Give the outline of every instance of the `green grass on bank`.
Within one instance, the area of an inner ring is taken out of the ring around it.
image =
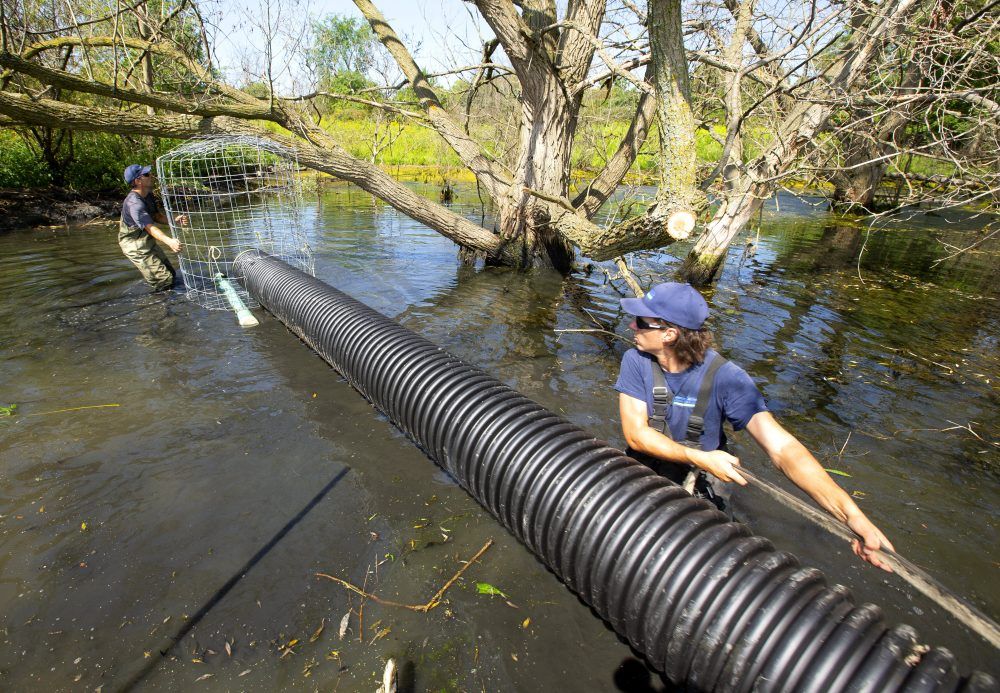
[[[369,161],[377,149],[378,163],[386,167],[427,166],[462,168],[462,163],[454,152],[438,134],[429,128],[411,124],[401,128],[377,123],[370,119],[324,119],[321,125],[336,138],[341,145],[354,156]],[[581,126],[571,158],[574,173],[597,172],[615,152],[628,129],[630,123],[623,121],[607,121],[596,127]],[[700,130],[697,134],[697,156],[703,163],[714,163],[721,154],[722,146],[706,132]],[[638,173],[654,173],[657,163],[655,152],[657,135],[653,132],[645,150],[637,158],[635,167]],[[497,156],[502,152],[494,151]]]
[[[372,161],[373,153],[377,153],[377,163],[387,166],[425,166],[462,167],[461,161],[439,135],[431,129],[412,124],[408,124],[401,128],[396,124],[378,123],[371,119],[325,120],[320,125],[333,135],[338,142],[353,156],[368,161]]]

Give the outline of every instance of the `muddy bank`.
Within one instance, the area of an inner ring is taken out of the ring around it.
[[[0,233],[18,228],[79,224],[94,220],[115,219],[120,213],[124,192],[118,193],[109,192],[85,193],[54,187],[49,188],[21,190],[0,189]]]

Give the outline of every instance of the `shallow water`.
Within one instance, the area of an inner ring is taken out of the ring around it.
[[[175,295],[149,295],[117,247],[112,225],[0,235],[0,405],[18,404],[14,415],[0,421],[0,689],[107,690],[133,680],[143,689],[272,690],[277,688],[373,690],[386,656],[402,663],[404,683],[416,690],[640,689],[650,673],[634,664],[634,653],[480,508],[284,327],[260,310],[261,327],[242,331],[231,314],[205,311]],[[904,554],[995,618],[1000,602],[995,585],[1000,471],[998,245],[994,242],[935,266],[933,261],[973,242],[983,221],[922,217],[866,232],[801,201],[782,197],[779,211],[768,209],[754,254],[735,246],[710,300],[721,349],[755,377],[773,410],[827,466],[850,475],[836,477]],[[461,267],[449,242],[350,187],[332,186],[307,203],[319,276],[616,445],[621,445],[613,383],[625,342],[596,333],[562,332],[601,325],[629,334],[601,266],[573,275]],[[759,532],[919,631],[926,642],[955,650],[963,668],[995,671],[996,653],[898,580],[863,566],[837,541],[750,491],[740,500],[741,517]],[[341,617],[360,600],[315,573],[330,573],[396,602],[423,603],[491,537],[496,542],[448,593],[448,603],[425,615],[367,602],[342,642],[337,633]],[[644,277],[665,277],[677,258],[652,254],[636,263]],[[735,444],[748,467],[776,480],[777,476],[739,434]],[[197,624],[163,659],[157,649],[193,619]],[[456,207],[475,215],[475,196],[464,190]],[[476,582],[497,586],[508,598],[479,594]]]

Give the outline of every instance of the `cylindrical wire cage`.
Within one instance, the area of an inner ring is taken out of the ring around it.
[[[219,275],[233,280],[238,294],[251,307],[258,305],[243,288],[242,277],[234,275],[233,264],[236,256],[245,250],[257,248],[276,256],[307,273],[315,275],[313,253],[301,224],[302,204],[297,160],[293,152],[265,138],[246,136],[213,136],[193,139],[159,158],[156,164],[163,202],[172,234],[184,244],[179,257],[187,298],[210,310],[227,310],[230,306],[217,281]],[[176,222],[178,215],[187,215],[187,224]]]

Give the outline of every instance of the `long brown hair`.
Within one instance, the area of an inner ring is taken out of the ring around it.
[[[677,340],[673,343],[672,347],[677,357],[686,362],[693,364],[699,364],[704,362],[707,350],[714,345],[714,339],[710,329],[704,328],[694,330],[671,324],[679,333]]]

